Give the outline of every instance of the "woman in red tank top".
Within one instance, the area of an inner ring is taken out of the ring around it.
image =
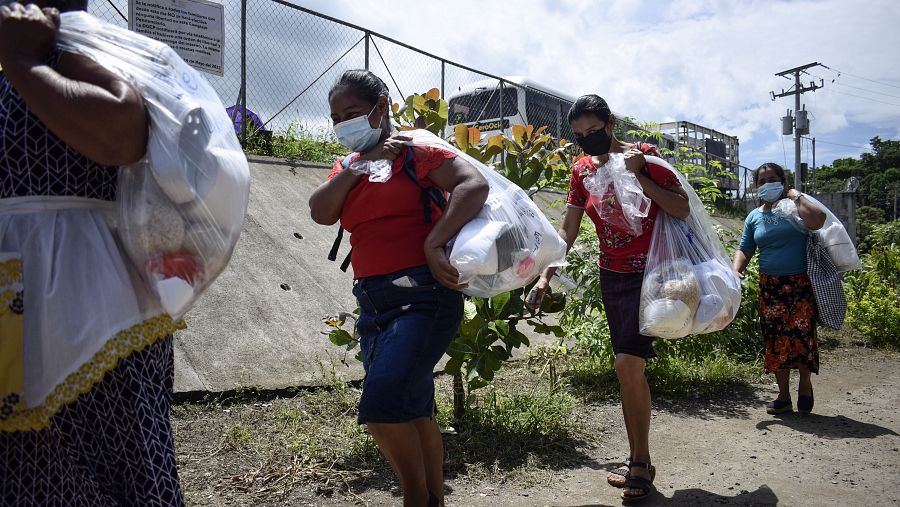
[[[433,369],[455,337],[462,317],[463,302],[458,272],[450,265],[444,246],[480,210],[488,195],[488,183],[474,167],[444,150],[409,146],[391,125],[388,89],[382,80],[367,70],[346,71],[328,95],[337,138],[356,153],[337,162],[328,179],[313,194],[309,202],[313,220],[326,226],[339,222],[351,235],[354,293],[361,307],[357,326],[366,374],[359,406],[358,422],[366,425],[399,479],[404,496],[404,505],[443,505],[443,446],[435,419]],[[443,210],[423,196],[428,188],[450,196]],[[377,160],[383,171],[373,182],[366,172],[366,164]],[[404,174],[409,149],[415,174]]]

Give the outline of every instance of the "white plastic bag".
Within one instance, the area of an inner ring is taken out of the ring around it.
[[[467,155],[440,138],[425,130],[402,132],[412,138],[408,145],[439,148],[452,152],[476,168],[487,179],[490,189],[489,196],[477,217],[464,226],[448,246],[450,263],[460,272],[460,283],[469,283],[464,293],[478,297],[489,297],[526,286],[550,266],[561,266],[565,264],[566,244],[540,210],[524,191],[491,168]]]
[[[682,338],[690,334],[704,334],[724,329],[736,316],[741,304],[741,287],[739,278],[732,269],[727,254],[701,201],[685,177],[663,160],[654,156],[647,156],[647,162],[664,166],[677,176],[689,199],[690,215],[684,220],[677,219],[660,210],[656,218],[641,291],[640,333],[671,339]]]
[[[376,160],[356,160],[349,163],[349,170],[356,175],[368,175],[368,181],[376,183],[384,183],[390,180],[393,173],[393,166],[391,161],[384,159]],[[345,160],[350,160],[356,153],[346,156]]]
[[[594,172],[585,177],[583,181],[584,187],[593,198],[589,199],[597,211],[601,219],[622,230],[630,231],[633,237],[640,236],[643,232],[643,225],[642,220],[648,216],[652,202],[645,194],[635,174],[626,168],[623,153],[610,153],[608,161]]]
[[[149,115],[150,125],[147,155],[140,162],[120,169],[117,200],[119,236],[127,253],[149,288],[159,299],[164,309],[174,318],[180,318],[228,264],[246,213],[249,194],[249,167],[222,102],[207,81],[165,44],[97,19],[84,12],[62,13],[57,45],[64,51],[84,55],[126,79],[142,94]]]
[[[807,194],[803,194],[803,199],[807,199],[826,213],[826,221],[820,229],[811,232],[817,236],[819,244],[827,250],[838,272],[844,272],[861,268],[861,263],[857,251],[848,233],[839,219],[825,206],[819,201]],[[810,234],[809,229],[801,219],[795,202],[790,199],[780,199],[772,209],[773,214],[786,218],[797,230],[805,234]]]

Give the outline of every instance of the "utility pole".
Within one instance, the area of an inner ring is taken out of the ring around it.
[[[816,144],[815,137],[812,137],[812,170],[811,174],[816,177],[816,184],[818,184],[816,169]],[[815,190],[819,191],[818,186]]]
[[[807,69],[821,65],[821,63],[816,62],[780,72],[774,75],[790,79],[789,74],[793,74],[794,86],[792,90],[785,91],[783,88],[781,94],[775,94],[774,91],[770,92],[771,97],[773,101],[777,98],[793,95],[795,98],[795,110],[796,118],[794,124],[795,157],[794,180],[794,186],[798,191],[801,190],[800,165],[801,153],[801,135],[808,132],[808,121],[805,110],[801,111],[800,97],[803,93],[815,90],[822,87],[824,83],[822,79],[818,85],[811,81],[809,86],[804,87],[801,83],[800,78],[801,74]]]

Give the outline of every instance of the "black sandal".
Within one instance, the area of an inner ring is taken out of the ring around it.
[[[612,470],[608,471],[607,481],[609,485],[615,487],[620,488],[624,487],[625,482],[620,483],[613,483],[610,479],[610,475],[620,476],[627,480],[629,476],[630,471],[631,459],[629,458],[623,461],[623,465],[616,468]]]
[[[623,489],[637,489],[643,492],[639,495],[628,495],[624,490],[620,496],[625,504],[641,502],[651,495],[653,488],[653,482],[655,478],[655,468],[651,465],[640,462],[631,462],[629,466],[634,467],[647,469],[650,475],[649,479],[629,473]]]

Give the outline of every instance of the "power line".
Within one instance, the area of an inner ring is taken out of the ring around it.
[[[856,95],[838,91],[832,90],[835,93],[871,101],[893,106],[900,107],[900,104],[875,99],[868,97]]]
[[[823,143],[833,145],[850,148],[867,150],[869,148],[865,146],[857,146],[849,145],[838,143],[827,141],[820,139],[817,138],[816,141],[818,143]]]
[[[801,167],[801,135],[809,132],[808,112],[801,110],[801,94],[816,90],[823,87],[824,83],[821,79],[819,84],[812,82],[807,86],[803,86],[801,82],[801,74],[808,74],[808,69],[822,65],[817,62],[811,63],[776,73],[776,76],[792,79],[788,75],[793,75],[794,84],[793,89],[776,94],[773,90],[769,93],[773,101],[778,98],[792,95],[796,101],[794,109],[796,116],[791,129],[794,134],[794,186],[798,189],[802,188]],[[790,119],[790,113],[785,119]],[[783,123],[783,130],[787,124]]]
[[[837,82],[834,84],[841,86],[858,89],[859,90],[864,91],[868,93],[872,93],[886,96],[888,97],[900,99],[900,96],[894,95],[876,91],[854,86],[839,82]]]
[[[887,83],[868,78],[853,74],[829,67],[825,65],[821,65],[824,67],[835,72],[839,75],[847,75],[859,79],[867,81],[881,85],[900,89],[900,86]]]
[[[866,92],[885,96],[900,99],[900,96],[877,91],[851,85],[841,82],[838,80],[840,76],[830,80],[832,84],[845,87],[852,88]],[[817,78],[822,80],[827,79],[812,73],[807,73],[810,75]]]

